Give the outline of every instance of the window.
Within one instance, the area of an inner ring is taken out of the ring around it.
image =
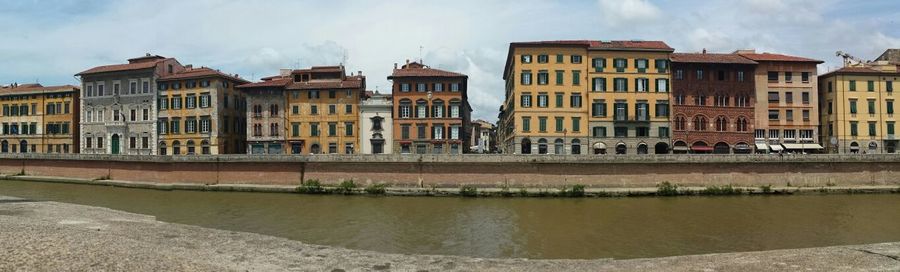
[[[627,79],[623,78],[615,78],[614,81],[614,91],[617,92],[627,92],[628,85],[627,83]]]
[[[892,100],[886,100],[886,105],[885,109],[887,114],[889,115],[893,115],[894,113],[894,101]]]
[[[893,81],[886,81],[886,92],[890,93],[893,92]]]
[[[410,90],[410,84],[406,83],[402,83],[401,85],[400,83],[400,91],[403,92],[409,92]]]
[[[209,133],[211,129],[211,126],[210,119],[206,118],[202,118],[200,121],[200,132],[203,133]]]
[[[779,120],[779,110],[769,110],[768,115],[769,120]]]
[[[521,74],[521,84],[524,85],[531,85],[532,75],[531,71],[523,71]]]
[[[337,123],[333,122],[329,122],[328,125],[328,136],[337,136]]]
[[[318,115],[318,106],[316,105],[310,105],[310,114],[313,115]]]
[[[785,116],[787,121],[793,121],[794,119],[794,117],[793,110],[787,109],[789,110],[785,110]]]
[[[539,131],[542,132],[546,132],[547,130],[547,117],[539,117]]]
[[[867,82],[867,91],[870,92],[874,92],[875,88],[875,86],[874,81],[870,80],[868,81]]]
[[[444,116],[444,106],[443,102],[439,101],[435,101],[432,107],[432,117],[437,118],[443,118]]]
[[[571,55],[571,63],[575,64],[579,64],[582,63],[582,56],[580,55]]]
[[[674,122],[674,129],[679,131],[686,130],[686,118],[683,116],[676,116]]]
[[[345,122],[344,126],[345,128],[345,136],[352,136],[354,135],[353,130],[354,132],[354,123],[352,122]]]
[[[119,95],[120,93],[120,87],[119,89],[120,85],[118,83],[114,83],[113,94],[115,95]]]
[[[336,113],[336,105],[332,104],[328,105],[328,114],[331,115],[335,115]]]
[[[888,136],[892,136],[895,135],[895,122],[891,121],[887,121],[889,122],[886,122],[886,133]]]
[[[544,108],[548,107],[548,95],[545,93],[539,93],[537,97],[538,101],[538,107]]]
[[[674,75],[675,79],[680,80],[682,80],[684,78],[684,74],[682,69],[678,69],[676,70]]]
[[[771,71],[769,72],[768,73],[768,81],[771,83],[777,83],[778,81],[778,72]]]
[[[736,122],[736,130],[740,132],[744,132],[748,131],[748,124],[746,118],[742,117],[739,117]]]
[[[614,60],[614,68],[615,68],[617,72],[624,72],[627,67],[627,60],[623,58],[617,58],[615,59]]]
[[[606,115],[606,105],[605,100],[595,100],[592,104],[592,116],[595,117],[605,117]]]
[[[524,63],[532,63],[532,56],[530,55],[521,55],[521,62]]]
[[[614,137],[619,138],[629,137],[628,136],[628,128],[626,127],[614,127]]]
[[[450,86],[451,92],[459,92],[460,90],[460,84],[458,83],[451,83]]]
[[[572,117],[572,132],[580,132],[580,124],[581,118],[579,117]]]
[[[460,118],[460,113],[459,108],[460,110],[460,106],[458,102],[453,102],[455,103],[451,103],[450,108],[450,117],[453,118]]]
[[[191,109],[196,108],[196,96],[194,95],[189,95],[187,96],[186,97],[186,108]]]
[[[439,140],[444,138],[443,131],[443,126],[441,125],[436,125],[432,127],[432,133],[433,139],[435,139]]]
[[[202,93],[200,97],[200,107],[202,108],[206,108],[210,107],[210,94],[208,93]]]
[[[848,84],[849,84],[849,91],[853,92],[856,91],[856,81],[854,80],[850,80]]]
[[[717,80],[722,81],[724,81],[726,77],[725,72],[724,70],[718,70],[717,73]]]
[[[526,108],[530,108],[531,106],[531,100],[532,96],[529,94],[523,94],[520,99],[521,99],[521,107]]]
[[[744,82],[745,80],[745,76],[743,71],[738,71],[737,74],[737,81],[740,82]]]
[[[426,107],[427,107],[424,101],[418,101],[416,107],[417,115],[416,113],[416,118],[427,118],[427,114]]]
[[[803,111],[802,109],[802,115],[803,121],[810,121],[810,110],[808,110],[804,109]]]
[[[771,103],[779,103],[779,101],[780,101],[778,92],[768,92],[768,102]]]
[[[428,85],[424,83],[418,83],[417,86],[416,91],[419,92],[426,92],[427,90],[426,86]]]
[[[129,87],[129,93],[132,94],[136,94],[137,92],[137,82],[130,82]]]
[[[594,68],[595,72],[602,72],[606,65],[606,59],[602,58],[595,58],[593,59],[592,60],[592,68]]]
[[[318,90],[310,90],[308,93],[308,99],[316,99],[320,98],[320,94]],[[407,87],[407,92],[408,90],[408,85]]]
[[[564,117],[556,117],[555,120],[555,131],[558,132],[562,132],[564,129]]]
[[[668,117],[669,115],[669,109],[668,100],[660,100],[656,102],[655,109],[655,116],[658,117]]]
[[[852,114],[856,114],[857,112],[857,100],[853,99],[852,98],[849,102],[850,109],[850,113]]]
[[[866,101],[868,102],[867,103],[868,113],[871,114],[875,114],[876,112],[875,105],[876,105],[874,99],[870,99]]]
[[[426,125],[422,124],[418,124],[417,127],[417,133],[418,139],[426,139]]]
[[[627,107],[628,109],[627,103],[622,100],[617,100],[614,104],[614,120],[623,121],[623,120],[627,120],[627,111],[628,113]]]
[[[696,72],[696,79],[699,80],[703,80],[704,76],[704,71],[700,69],[699,68]]]
[[[655,60],[655,64],[658,73],[666,73],[668,70],[668,60],[664,59],[659,59]]]
[[[196,133],[196,120],[192,118],[187,118],[185,121],[185,133]]]
[[[850,124],[850,134],[855,137],[858,136],[858,122],[856,121],[851,121]]]
[[[693,122],[693,126],[694,130],[701,131],[705,131],[707,127],[708,122],[706,117],[702,116],[695,116]]]
[[[410,125],[406,124],[402,125],[401,126],[401,139],[410,139]]]
[[[808,92],[803,92],[801,95],[802,102],[805,106],[806,105],[810,104],[810,93]]]
[[[592,136],[596,138],[603,138],[607,137],[607,132],[606,127],[593,127],[592,130]]]
[[[544,54],[540,54],[542,55],[538,55],[538,63],[547,63],[549,62],[549,58],[548,55]]]
[[[270,107],[270,117],[277,117],[279,114],[279,106],[276,104],[271,104]]]
[[[705,106],[706,99],[707,100],[705,95],[699,94],[695,96],[694,103],[695,105],[704,106]]]
[[[809,83],[810,73],[808,72],[801,72],[801,82],[804,83]]]
[[[647,92],[649,89],[649,79],[645,78],[636,78],[635,81],[636,92]]]
[[[556,57],[556,63],[563,63],[564,61],[564,55],[562,54],[557,54]]]
[[[648,69],[649,64],[647,59],[635,59],[635,66],[640,74],[646,72],[647,67]]]
[[[433,90],[436,92],[443,92],[443,86],[445,86],[441,83],[434,83],[433,86]]]
[[[522,131],[524,132],[528,132],[532,129],[530,127],[531,125],[531,117],[522,117]]]
[[[785,95],[785,103],[788,104],[793,104],[793,92],[786,92]]]
[[[538,72],[538,85],[547,85],[549,80],[549,75],[547,71],[546,70],[542,70]]]
[[[570,107],[575,108],[581,108],[582,104],[582,98],[581,94],[577,93],[572,93],[570,96]]]
[[[792,72],[785,72],[785,82],[787,83],[791,83],[792,81]]]
[[[780,138],[780,131],[777,129],[771,129],[773,130],[769,130],[769,139],[772,140],[776,140]]]
[[[556,100],[555,106],[558,108],[563,107],[564,94],[562,93],[556,93],[555,96],[555,102]]]
[[[337,94],[338,93],[334,90],[329,90],[328,93],[328,98],[332,99],[336,98]]]
[[[319,123],[310,123],[310,136],[317,137],[320,135],[319,127]]]
[[[592,91],[595,92],[605,92],[606,90],[606,79],[604,78],[593,78],[592,81]]]
[[[171,105],[172,109],[181,109],[182,107],[182,100],[181,96],[173,96]]]
[[[572,73],[572,85],[578,86],[579,84],[580,86],[580,71],[576,70],[573,70]]]
[[[874,122],[870,121],[869,123],[868,121],[868,135],[871,136],[876,136],[876,122]]]

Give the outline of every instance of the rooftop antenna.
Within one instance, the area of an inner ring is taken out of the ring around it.
[[[342,60],[341,62],[342,66],[348,65],[347,64],[347,58],[348,60],[347,53],[347,49],[343,49],[342,52]]]
[[[419,60],[420,64],[423,64],[424,60],[423,62],[423,51],[424,47],[420,45],[419,48]]]

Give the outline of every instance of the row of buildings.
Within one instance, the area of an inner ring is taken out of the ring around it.
[[[148,54],[120,64],[98,66],[76,74],[82,86],[42,86],[38,84],[14,84],[0,88],[2,134],[0,138],[0,153],[63,153],[156,155],[229,154],[458,154],[462,153],[567,154],[767,153],[772,152],[895,153],[897,145],[893,90],[900,73],[900,49],[890,49],[874,61],[862,61],[842,53],[845,67],[820,75],[817,68],[822,61],[796,56],[740,50],[729,53],[678,53],[662,41],[545,41],[511,43],[503,75],[507,85],[497,124],[471,119],[466,75],[429,67],[420,61],[395,64],[389,79],[394,83],[390,94],[367,91],[363,71],[347,73],[342,65],[287,69],[255,82],[211,68],[182,65],[177,59]]]
[[[822,61],[802,57],[742,50],[726,53],[677,53],[662,41],[578,41],[511,42],[503,76],[506,82],[505,99],[498,117],[498,143],[503,153],[526,154],[638,154],[713,153],[724,154],[785,152],[872,153],[895,153],[897,146],[894,111],[893,84],[899,76],[897,49],[890,49],[873,62],[848,61],[843,68],[819,76],[817,67]],[[856,113],[859,104],[865,104],[868,114]]]

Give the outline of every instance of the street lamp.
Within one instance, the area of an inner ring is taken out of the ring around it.
[[[567,144],[567,129],[564,128],[563,132],[564,134],[564,140],[562,153],[565,154],[566,152],[565,153],[565,148]]]

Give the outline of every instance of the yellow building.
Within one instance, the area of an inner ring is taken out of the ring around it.
[[[886,60],[881,60],[871,63],[853,65],[849,64],[842,68],[819,76],[819,93],[822,104],[821,115],[822,129],[822,140],[828,153],[897,153],[898,142],[896,126],[899,119],[895,114],[896,108],[895,104],[899,97],[894,92],[900,85],[900,64]]]
[[[244,94],[236,89],[236,85],[244,84],[249,82],[234,75],[230,75],[208,68],[193,68],[188,65],[184,71],[160,77],[157,84],[159,91],[159,109],[157,129],[160,136],[158,146],[160,155],[226,154],[245,153],[245,133],[246,125],[244,105]],[[136,136],[125,139],[126,148],[135,148],[141,144]],[[133,110],[124,118],[139,121],[143,116],[135,116],[142,113]]]
[[[2,105],[2,115],[0,119],[2,126],[2,135],[0,135],[0,153],[29,153],[33,152],[48,153],[78,153],[80,112],[78,103],[79,97],[79,88],[71,85],[45,87],[39,84],[15,84],[11,86],[5,86],[0,89],[0,105]]]
[[[669,54],[674,50],[660,41],[547,41],[511,43],[504,75],[506,82],[506,99],[501,109],[498,133],[499,145],[503,153],[522,154],[604,154],[608,153],[631,154],[668,153],[670,132],[669,125]]]

